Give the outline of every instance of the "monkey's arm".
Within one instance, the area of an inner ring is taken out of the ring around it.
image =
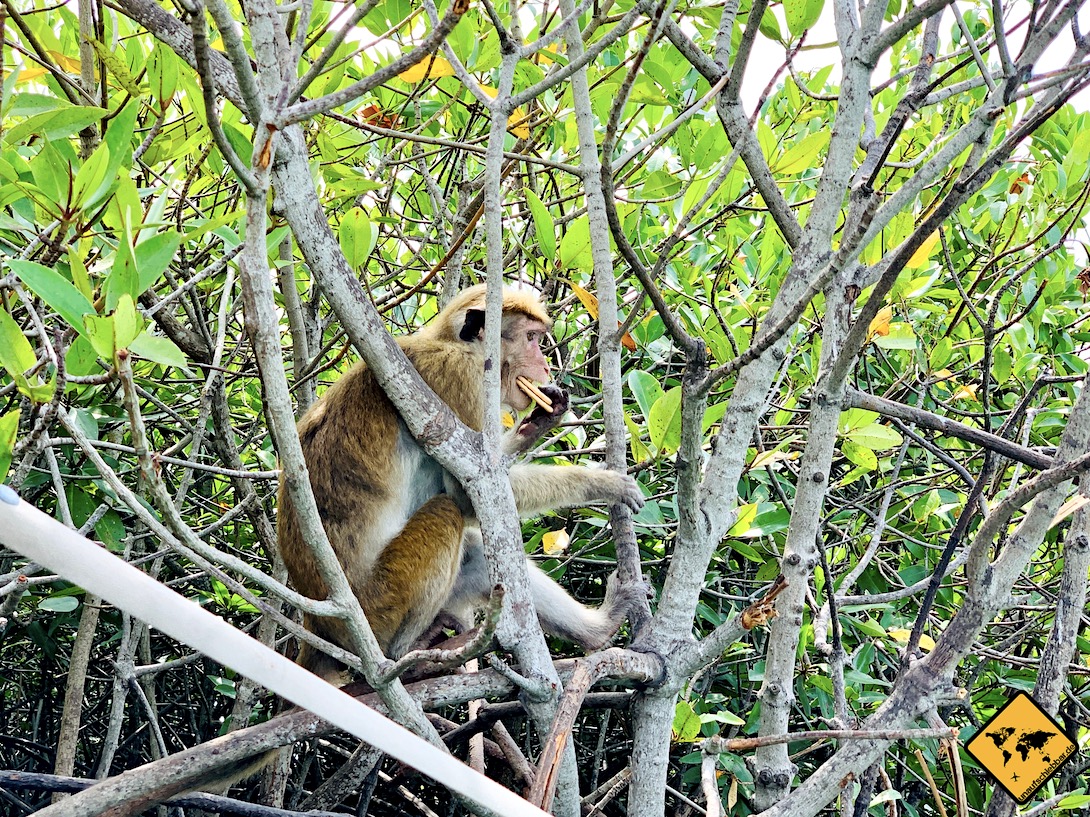
[[[510,478],[517,509],[522,516],[529,517],[549,510],[602,503],[609,504],[623,503],[635,512],[643,506],[645,500],[636,480],[626,474],[582,466],[562,466],[518,463],[511,467]]]
[[[576,600],[534,563],[528,560],[529,578],[536,611],[542,628],[548,633],[579,645],[589,652],[607,646],[631,611],[646,598],[648,590],[646,584],[621,585],[615,572],[609,577],[605,599],[599,608],[590,608]]]

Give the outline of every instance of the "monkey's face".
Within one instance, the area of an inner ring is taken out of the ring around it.
[[[549,364],[541,348],[541,344],[548,331],[548,327],[545,323],[521,314],[505,315],[502,331],[503,361],[501,376],[503,402],[515,411],[522,411],[529,407],[533,401],[517,384],[518,377],[523,377],[535,383],[547,383],[551,377]]]

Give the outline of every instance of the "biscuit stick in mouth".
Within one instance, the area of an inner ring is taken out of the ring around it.
[[[516,384],[522,392],[528,396],[542,408],[550,413],[553,409],[553,404],[550,398],[545,394],[530,380],[524,376],[519,375],[516,379]]]

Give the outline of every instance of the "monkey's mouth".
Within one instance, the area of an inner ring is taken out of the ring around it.
[[[553,404],[550,398],[543,392],[538,387],[533,381],[522,375],[516,377],[516,386],[528,397],[535,403],[547,412],[552,412],[553,408]]]

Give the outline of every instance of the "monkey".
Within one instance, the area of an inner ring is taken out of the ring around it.
[[[314,497],[324,528],[384,654],[394,659],[406,653],[442,610],[466,627],[472,622],[472,612],[487,596],[489,585],[481,537],[462,487],[415,440],[364,361],[335,381],[297,423]],[[480,432],[485,417],[484,370],[485,286],[477,285],[462,291],[425,326],[397,341],[423,379],[469,428]],[[505,286],[501,324],[501,400],[513,412],[533,411],[504,435],[504,453],[522,454],[543,434],[557,425],[568,408],[568,394],[550,381],[549,365],[540,345],[552,324],[536,293]],[[519,515],[525,517],[556,509],[598,503],[622,503],[637,511],[645,500],[636,482],[630,475],[584,466],[562,466],[515,462],[508,472]],[[590,651],[607,644],[646,589],[621,585],[611,576],[604,603],[599,609],[586,608],[530,562],[531,589],[543,628]],[[292,584],[304,595],[321,600],[329,594],[300,531],[294,507],[283,484],[279,488],[278,544]],[[349,643],[341,620],[303,614],[306,629],[343,647]],[[304,642],[297,660],[303,666],[327,678],[343,669],[339,663]],[[519,385],[520,378],[536,384],[546,400],[537,405]]]

